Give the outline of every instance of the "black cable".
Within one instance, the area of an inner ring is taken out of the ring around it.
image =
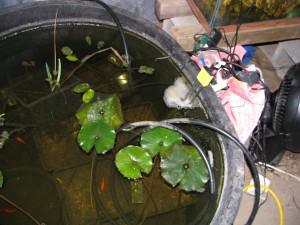
[[[110,15],[113,19],[116,24],[121,36],[124,48],[125,55],[126,57],[126,61],[129,66],[130,64],[128,49],[127,43],[123,28],[118,18],[111,8],[105,3],[100,0],[87,0],[89,1],[93,1],[101,5]]]
[[[114,225],[118,225],[114,220],[109,214],[105,208],[98,194],[97,189],[96,178],[96,174],[97,162],[99,167],[100,163],[98,159],[97,161],[98,156],[99,155],[97,155],[93,164],[94,167],[92,168],[93,172],[93,176],[92,182],[93,182],[92,186],[94,198],[97,205],[103,213],[106,218]],[[115,189],[111,188],[112,195],[111,196],[116,208],[117,208],[118,212],[123,219],[126,224],[131,224],[130,220],[128,219],[123,211],[121,206],[118,201],[116,197]],[[121,149],[128,145],[141,135],[137,132],[136,134],[126,141],[126,143],[121,147],[119,148]],[[114,179],[116,171],[115,169],[114,162],[112,165],[112,175],[110,180],[110,184],[112,186],[110,187],[115,187],[114,183]],[[116,132],[117,135],[122,131],[118,129]]]
[[[230,55],[233,60],[234,58],[234,62],[235,61],[241,61],[240,57],[235,53],[233,53],[225,49],[216,47],[210,47],[208,48],[201,48],[200,51],[203,51],[214,50],[223,52],[229,55],[229,57]],[[236,59],[237,57],[237,60]]]
[[[201,147],[198,144],[190,135],[183,130],[178,127],[175,126],[170,123],[165,123],[165,121],[160,122],[154,121],[144,121],[140,122],[130,123],[123,126],[117,131],[117,133],[121,131],[129,131],[136,128],[141,127],[147,126],[152,128],[155,127],[163,127],[171,130],[176,131],[181,134],[184,138],[186,140],[196,148],[202,157],[206,165],[210,179],[210,195],[211,193],[209,200],[205,213],[199,213],[196,217],[190,224],[190,225],[194,225],[199,223],[210,209],[211,209],[212,205],[212,203],[215,199],[215,179],[213,171],[208,159]]]
[[[192,124],[205,127],[214,131],[226,137],[237,145],[242,151],[248,163],[251,172],[253,177],[255,189],[255,199],[252,211],[246,224],[247,225],[251,225],[254,220],[256,215],[259,208],[260,192],[260,182],[257,169],[253,160],[246,147],[236,138],[234,136],[223,129],[206,122],[200,121],[202,120],[183,118],[173,118],[175,119],[170,119],[159,122],[153,122],[153,125],[161,124],[176,124],[180,123],[187,124]],[[131,129],[144,123],[142,122],[136,122],[138,123],[133,123],[128,125],[128,129]]]
[[[236,47],[238,39],[238,34],[241,24],[240,22],[241,18],[242,10],[242,6],[243,4],[241,0],[240,1],[240,6],[239,13],[237,18],[236,29],[235,34],[232,40],[233,49],[232,54],[236,53],[235,52]],[[233,46],[233,42],[234,40],[234,44]]]
[[[98,196],[97,187],[95,183],[96,177],[96,170],[98,159],[98,155],[96,153],[92,153],[95,154],[92,171],[92,180],[93,184],[92,185],[92,189],[95,201],[97,205],[100,209],[101,211],[104,215],[110,222],[110,223],[114,225],[118,225],[112,217],[110,216],[102,202]]]
[[[254,220],[255,217],[259,208],[260,192],[260,182],[257,169],[253,160],[246,147],[236,138],[231,134],[221,128],[218,127],[200,120],[184,118],[176,118],[172,119],[169,119],[161,122],[169,123],[178,124],[176,123],[194,124],[200,126],[202,126],[212,130],[226,137],[237,145],[242,151],[248,163],[251,172],[253,177],[255,189],[255,200],[253,208],[250,216],[246,224],[247,225],[251,225]]]
[[[87,0],[89,1],[93,1],[99,4],[108,12],[115,22],[118,30],[119,30],[123,44],[125,56],[127,64],[128,78],[128,86],[131,87],[133,86],[133,83],[131,71],[131,64],[129,55],[128,51],[128,47],[124,31],[122,26],[118,18],[111,8],[106,4],[100,0]]]
[[[231,47],[226,35],[225,29],[221,27],[220,30],[223,30],[223,34],[222,37],[224,41],[228,48],[230,48]]]

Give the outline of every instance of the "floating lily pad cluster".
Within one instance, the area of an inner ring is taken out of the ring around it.
[[[148,174],[153,170],[153,158],[157,156],[161,158],[160,163],[161,175],[165,181],[174,187],[176,186],[180,189],[186,191],[196,191],[202,188],[208,182],[208,172],[203,159],[195,147],[185,144],[183,138],[180,133],[161,127],[155,127],[143,133],[140,139],[140,146],[129,145],[123,148],[116,154],[115,163],[120,173],[125,177],[131,179],[137,179],[142,178],[143,173]],[[77,140],[81,147],[85,152],[90,153],[93,148],[97,154],[103,154],[112,149],[115,143],[116,134],[115,129],[119,128],[124,123],[120,101],[115,94],[100,98],[93,102],[94,95],[91,91],[90,85],[86,84],[79,84],[74,89],[75,93],[83,94],[83,101],[86,105],[76,114],[79,124],[82,126],[79,132]]]
[[[197,149],[192,146],[183,144],[183,138],[179,133],[162,127],[156,127],[142,134],[140,143],[141,147],[137,146],[127,146],[119,151],[116,156],[115,162],[117,167],[122,175],[128,178],[135,179],[141,178],[143,173],[150,174],[153,165],[152,158],[159,154],[161,158],[161,162],[160,166],[163,179],[174,187],[178,185],[179,189],[186,191],[194,191],[198,190],[204,186],[208,180],[208,172],[205,164]]]
[[[142,173],[149,174],[153,168],[153,158],[159,155],[161,159],[161,174],[164,180],[174,187],[177,186],[182,190],[187,191],[195,191],[203,187],[208,180],[208,174],[205,163],[199,153],[194,147],[183,143],[183,137],[177,132],[161,127],[156,127],[145,132],[141,135],[140,146],[129,145],[120,150],[116,155],[115,162],[116,166],[121,174],[125,177],[131,179],[137,179],[142,178]],[[103,154],[113,148],[116,136],[115,129],[119,128],[124,123],[120,101],[116,95],[111,95],[88,103],[75,115],[82,126],[79,132],[77,140],[83,150],[89,153],[94,147],[97,154]],[[83,84],[74,88],[74,92],[83,94],[87,93],[90,89],[89,85]]]
[[[79,132],[77,139],[82,149],[88,153],[94,148],[97,154],[102,154],[112,149],[115,143],[115,136],[116,138],[115,130],[124,122],[122,113],[120,101],[116,95],[111,95],[101,99],[101,98],[91,103],[86,104],[82,110],[76,114],[77,119],[82,126]]]

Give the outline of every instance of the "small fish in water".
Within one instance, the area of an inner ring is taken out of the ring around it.
[[[23,139],[18,136],[16,136],[16,141],[17,141],[25,145],[26,144],[27,144]]]
[[[17,211],[16,209],[4,208],[5,209],[0,209],[0,213],[13,213]]]
[[[100,186],[100,190],[102,193],[105,189],[105,178],[103,175]]]

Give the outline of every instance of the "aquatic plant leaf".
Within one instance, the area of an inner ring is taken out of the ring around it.
[[[115,55],[114,54],[110,54],[108,57],[108,61],[113,64],[117,66],[118,67],[124,66],[123,65],[123,64],[121,60]]]
[[[88,104],[80,111],[75,115],[78,120],[78,123],[81,125],[83,125],[87,116],[88,113],[93,104],[91,103]]]
[[[115,95],[111,95],[104,99],[101,99],[93,103],[93,104],[90,108],[86,116],[84,123],[89,122],[87,121],[92,121],[100,119],[113,126],[114,130],[118,128],[122,125],[124,121],[122,112],[121,105],[119,98],[114,94]]]
[[[132,179],[142,178],[142,172],[148,174],[151,172],[152,168],[153,165],[151,156],[142,148],[141,147],[129,145],[120,150],[116,155],[115,163],[118,169],[123,176]]]
[[[141,137],[141,147],[143,148],[153,157],[159,152],[161,157],[164,157],[166,151],[170,149],[174,144],[181,144],[183,140],[182,136],[177,132],[165,128],[159,127],[157,127],[143,133]]]
[[[97,154],[105,153],[109,150],[114,146],[116,134],[112,126],[101,120],[96,120],[98,121],[91,121],[86,123],[82,126],[77,139],[78,142],[82,148],[82,149],[88,153],[91,151],[94,146],[96,150]]]
[[[61,48],[61,51],[63,55],[70,56],[73,54],[73,50],[69,47],[67,46],[65,46]]]
[[[82,83],[77,85],[73,88],[73,92],[78,93],[78,94],[87,92],[90,88],[90,85],[87,83]]]
[[[105,46],[105,42],[103,41],[99,41],[97,44],[97,49],[99,49],[99,50],[103,48]]]
[[[161,174],[165,181],[169,183],[174,187],[179,183],[179,189],[186,191],[194,191],[198,190],[203,187],[208,180],[208,172],[205,164],[202,158],[197,149],[192,146],[180,145],[174,145],[170,151],[166,155],[166,157],[162,158],[160,166],[161,168]]]
[[[80,60],[74,55],[68,55],[67,54],[66,59],[72,62],[75,62]]]
[[[90,47],[92,43],[92,41],[90,34],[89,36],[88,34],[85,38],[86,42]]]
[[[153,72],[156,70],[154,68],[146,66],[140,66],[138,72],[140,73],[153,74]]]
[[[0,188],[4,187],[3,186],[3,179],[4,181],[2,171],[0,169]]]
[[[84,93],[82,97],[82,101],[85,103],[89,103],[93,98],[95,94],[95,91],[92,89],[90,89]]]

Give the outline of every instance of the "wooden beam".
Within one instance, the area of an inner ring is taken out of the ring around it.
[[[156,0],[155,9],[156,14],[159,20],[161,20],[169,18],[182,16],[193,15],[193,13],[186,0]]]
[[[192,24],[194,25],[184,26],[174,27],[171,29],[170,34],[179,44],[182,47],[187,51],[191,51],[195,48],[194,47],[195,42],[193,36],[197,33],[202,34],[200,33],[205,33],[205,29],[199,24]]]
[[[238,43],[243,44],[253,44],[262,43],[300,38],[300,17],[297,18],[272,20],[260,22],[246,23],[241,25],[238,35]],[[187,0],[187,2],[191,8],[194,14],[199,21],[205,29],[208,34],[210,32],[211,28],[204,17],[200,10],[195,3],[194,0]],[[236,28],[236,25],[228,25],[222,27],[225,31],[230,43],[234,36]]]

